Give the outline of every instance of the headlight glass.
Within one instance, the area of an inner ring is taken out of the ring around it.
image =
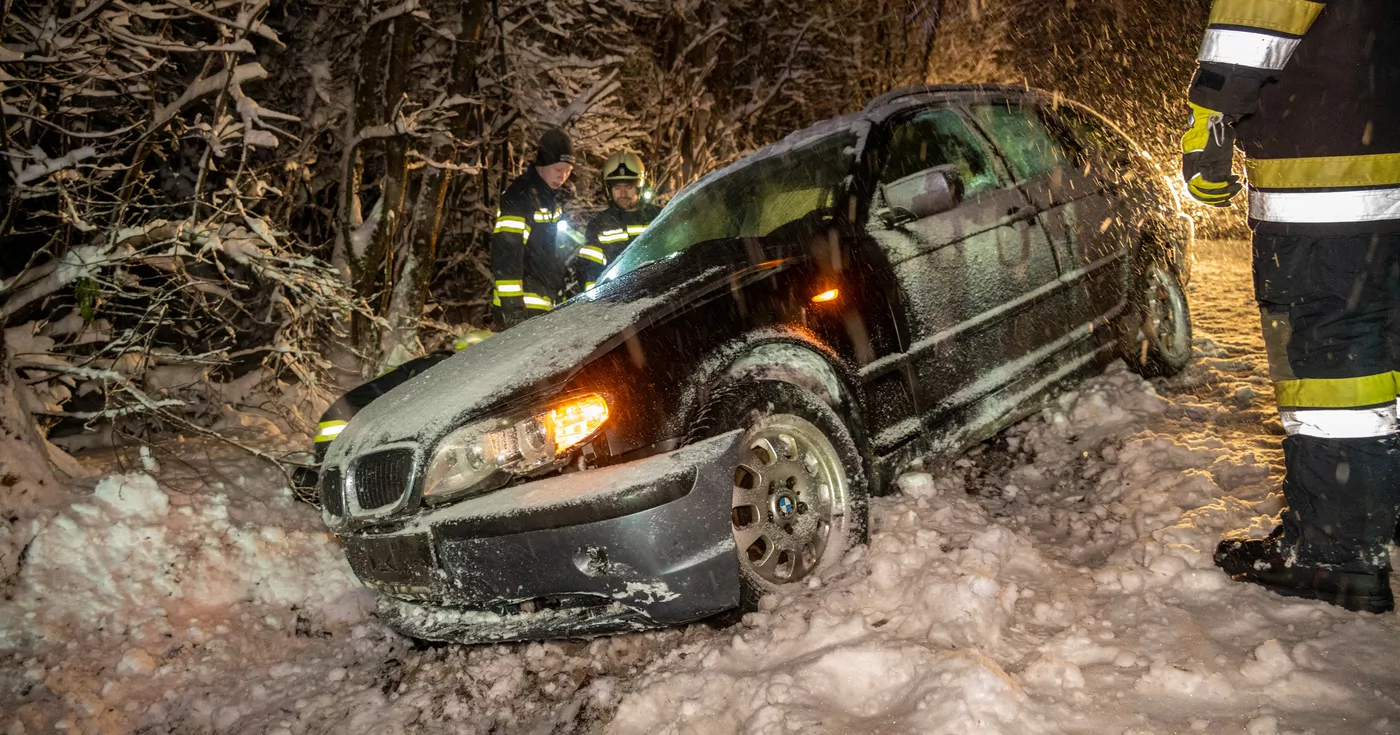
[[[429,502],[446,500],[473,492],[489,490],[503,485],[513,477],[553,464],[571,449],[592,437],[606,421],[609,413],[606,400],[598,394],[586,394],[557,404],[521,421],[490,420],[476,423],[453,432],[443,439],[435,450],[425,478],[424,499]]]

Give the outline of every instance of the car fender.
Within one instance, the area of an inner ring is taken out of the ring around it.
[[[681,401],[681,414],[691,421],[714,389],[741,380],[777,380],[793,384],[812,393],[832,407],[856,430],[860,430],[859,407],[850,386],[855,384],[851,372],[835,352],[808,331],[796,326],[780,326],[755,330],[714,350],[702,363]]]

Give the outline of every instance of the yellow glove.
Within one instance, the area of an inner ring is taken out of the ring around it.
[[[1191,196],[1202,203],[1212,206],[1227,207],[1231,198],[1242,189],[1239,179],[1231,172],[1235,135],[1231,119],[1227,115],[1190,103],[1191,114],[1188,120],[1189,128],[1182,138],[1183,174]]]

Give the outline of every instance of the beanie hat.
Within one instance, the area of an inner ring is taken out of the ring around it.
[[[571,164],[575,163],[572,143],[567,134],[557,128],[551,128],[541,136],[534,166],[546,166],[561,162]]]

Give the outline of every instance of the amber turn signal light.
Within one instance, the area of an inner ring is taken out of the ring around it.
[[[608,405],[602,396],[593,394],[553,407],[547,414],[547,419],[553,430],[556,455],[560,454],[591,436],[607,419],[609,414]]]

